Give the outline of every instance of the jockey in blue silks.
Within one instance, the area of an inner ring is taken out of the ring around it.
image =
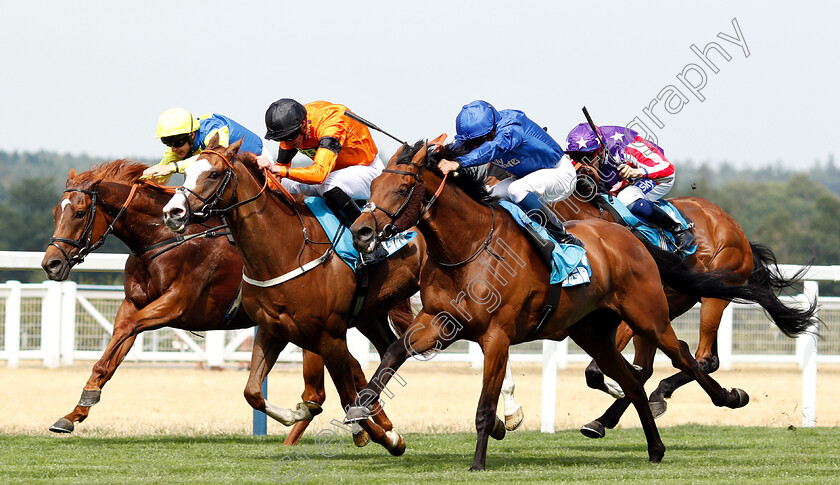
[[[510,200],[518,205],[532,218],[538,218],[556,241],[562,244],[583,245],[578,239],[566,231],[562,223],[553,211],[545,205],[565,199],[573,193],[576,180],[574,166],[558,143],[542,128],[518,110],[506,110],[498,111],[486,101],[476,100],[464,106],[456,119],[456,143],[470,151],[454,160],[440,160],[438,167],[444,174],[464,168],[492,163],[512,175],[492,188],[492,195]]]

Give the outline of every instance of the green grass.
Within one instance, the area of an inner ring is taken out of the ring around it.
[[[102,438],[71,436],[36,436],[0,435],[0,483],[92,483],[274,483],[284,475],[292,483],[303,483],[304,474],[294,475],[304,469],[308,483],[342,483],[437,484],[480,481],[487,483],[703,483],[836,483],[840,467],[840,428],[791,429],[693,426],[662,428],[660,432],[667,449],[663,463],[655,465],[649,463],[641,429],[611,430],[604,440],[588,440],[574,430],[548,435],[532,432],[514,432],[501,442],[490,441],[486,472],[468,472],[474,449],[474,434],[406,435],[408,447],[405,455],[396,459],[374,443],[360,450],[354,447],[347,436],[318,448],[313,438],[305,439],[296,451],[282,445],[282,437],[221,436]],[[323,457],[318,450],[335,456]]]

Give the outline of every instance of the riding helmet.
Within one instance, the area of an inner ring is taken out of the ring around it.
[[[267,128],[267,132],[265,138],[269,140],[280,141],[286,139],[300,129],[301,123],[306,119],[307,113],[306,108],[298,102],[292,99],[286,98],[282,98],[272,103],[267,110],[265,114],[265,123]]]

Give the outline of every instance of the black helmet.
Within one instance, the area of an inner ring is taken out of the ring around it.
[[[305,107],[297,101],[287,98],[282,98],[272,103],[267,110],[265,116],[265,123],[267,128],[266,139],[276,141],[288,141],[295,138],[297,132],[300,128],[301,124],[306,118],[307,112]]]

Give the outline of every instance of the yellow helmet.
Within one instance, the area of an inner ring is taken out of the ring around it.
[[[192,113],[185,109],[181,108],[173,108],[166,111],[160,115],[155,136],[157,138],[162,138],[182,134],[188,134],[199,129],[199,121]]]

